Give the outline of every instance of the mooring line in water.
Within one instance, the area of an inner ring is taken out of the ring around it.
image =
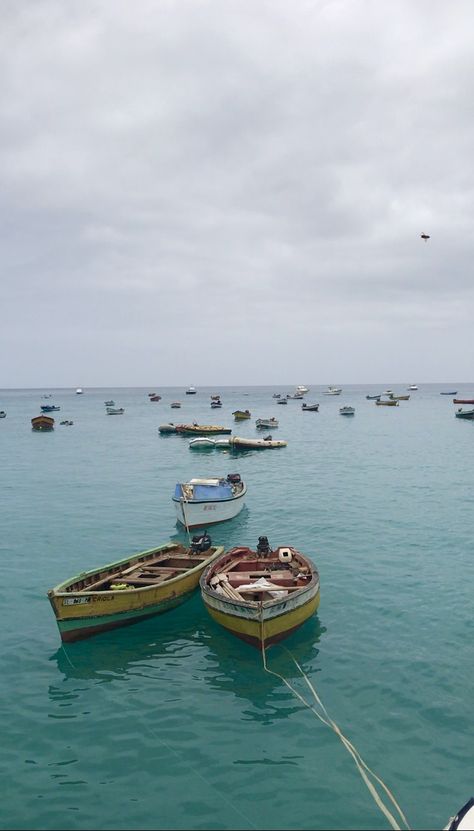
[[[208,780],[192,765],[191,765],[186,758],[185,763],[195,775],[203,781],[209,788],[214,790],[224,802],[228,804],[234,811],[248,823],[251,828],[257,830],[257,828],[246,814],[225,796],[213,783]],[[172,748],[169,744],[159,737],[153,729],[149,730],[149,732],[155,735],[156,740],[165,747],[182,763],[183,760],[179,753]]]
[[[411,829],[402,810],[393,795],[383,781],[370,769],[354,746],[344,735],[336,723],[330,718],[324,705],[306,674],[292,654],[287,648],[283,647],[294,662],[323,712],[324,716],[296,690],[288,680],[281,674],[268,668],[263,637],[261,637],[261,648],[264,670],[268,673],[278,677],[303,704],[314,713],[320,721],[334,731],[353,758],[359,772],[371,795],[377,805],[389,822],[394,831],[402,831],[396,819],[384,803],[367,774],[371,774],[384,790],[398,812],[407,829]],[[261,616],[261,635],[263,635],[263,620]]]
[[[353,744],[343,735],[338,726],[330,717],[324,705],[311,682],[299,663],[286,646],[281,647],[287,652],[294,662],[308,686],[313,694],[315,699],[320,706],[323,712],[329,721],[332,728],[340,737],[349,751],[356,754],[362,767],[371,774],[384,790],[399,814],[402,820],[409,830],[410,827],[404,814],[391,791],[372,769],[366,764]]]
[[[64,646],[64,644],[61,644],[61,648],[62,648],[67,659],[72,668],[76,669],[75,665],[74,665],[70,659],[68,654]]]

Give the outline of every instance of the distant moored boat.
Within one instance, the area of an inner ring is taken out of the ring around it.
[[[464,410],[460,408],[455,412],[455,416],[459,418],[468,419],[474,419],[474,409],[468,410]]]
[[[269,429],[276,428],[280,425],[277,419],[273,417],[270,418],[260,419],[256,419],[256,428],[261,429]]]
[[[43,414],[43,415],[38,416],[31,419],[32,430],[37,431],[52,431],[54,428],[55,419],[51,417]]]
[[[193,478],[187,482],[177,483],[172,499],[174,504],[178,521],[188,528],[192,528],[213,524],[234,518],[244,507],[247,488],[239,474],[228,474],[226,478]]]

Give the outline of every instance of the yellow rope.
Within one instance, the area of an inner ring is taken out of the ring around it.
[[[323,717],[312,704],[307,702],[305,698],[294,688],[286,678],[279,673],[268,668],[267,663],[264,642],[261,638],[261,647],[264,671],[281,679],[294,695],[309,709],[327,726],[334,731],[353,758],[359,772],[375,802],[389,822],[394,831],[401,831],[396,819],[384,803],[366,773],[371,774],[384,790],[398,812],[407,829],[411,829],[404,814],[392,793],[384,783],[366,764],[353,744],[345,737],[338,726],[329,716],[326,709],[309,679],[302,668],[289,650],[283,647],[290,656],[310,689],[316,701],[323,711]],[[263,630],[263,614],[260,622]]]

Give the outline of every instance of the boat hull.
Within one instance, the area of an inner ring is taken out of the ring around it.
[[[31,421],[32,430],[36,432],[40,431],[44,431],[51,432],[54,428],[55,421],[53,417],[42,415],[40,416],[34,417]]]
[[[121,610],[107,614],[92,615],[79,619],[56,619],[62,642],[71,642],[85,639],[104,632],[138,623],[174,608],[187,600],[196,588],[195,584],[189,591],[183,592],[175,597],[160,598],[156,604],[147,604],[146,608],[133,610],[129,609]],[[97,598],[101,600],[107,598]]]
[[[159,430],[160,434],[172,434],[176,433],[176,426],[172,424],[164,424],[159,426],[158,430]]]
[[[190,440],[189,443],[190,448],[195,449],[214,449],[216,440],[212,438],[206,437],[197,437]]]
[[[219,624],[240,639],[259,649],[269,647],[288,637],[308,620],[318,610],[320,599],[319,582],[316,593],[303,604],[290,608],[293,598],[281,604],[280,613],[268,617],[263,609],[263,620],[250,618],[236,614],[236,607],[232,610],[228,605],[221,602],[221,608],[218,608],[219,601],[203,595],[204,602],[210,616]]]
[[[196,502],[186,501],[184,499],[178,500],[173,498],[177,519],[182,524],[191,529],[199,527],[203,527],[232,519],[239,514],[244,506],[247,489],[245,485],[242,492],[237,496],[227,500],[223,500]]]
[[[181,435],[204,435],[227,434],[231,434],[233,429],[220,426],[208,425],[177,425],[175,431],[177,433]]]
[[[458,404],[474,404],[474,399],[453,399],[453,403]]]
[[[464,411],[460,410],[454,413],[457,418],[460,418],[472,420],[474,419],[474,410]]]
[[[211,554],[198,565],[190,569],[182,576],[178,576],[156,585],[130,589],[111,591],[90,591],[86,589],[75,591],[67,591],[67,587],[74,583],[105,572],[111,568],[141,562],[140,558],[170,550],[170,557],[178,546],[167,544],[161,547],[80,575],[56,587],[47,593],[54,612],[62,641],[69,642],[80,640],[113,629],[134,624],[167,611],[186,601],[197,588],[201,574],[223,551],[222,547],[213,548]]]
[[[232,437],[229,441],[230,446],[237,450],[260,449],[278,448],[287,446],[287,442],[283,440],[248,439],[237,437]]]

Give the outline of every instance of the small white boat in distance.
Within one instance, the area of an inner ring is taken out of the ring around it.
[[[274,440],[270,437],[260,439],[256,439],[237,437],[231,437],[229,440],[229,445],[236,450],[255,449],[262,449],[286,447],[287,445],[287,441],[281,440]]]
[[[195,387],[191,386],[186,391],[186,393],[187,395],[196,394],[196,390]]]
[[[355,408],[351,406],[344,406],[340,407],[339,411],[341,415],[350,416],[355,414]]]
[[[417,386],[413,384],[407,387],[408,390],[418,390],[418,386]]]
[[[302,405],[302,410],[305,411],[310,411],[317,412],[319,409],[319,405],[318,403],[312,404],[306,404],[305,401]]]
[[[327,390],[322,393],[325,395],[340,395],[342,391],[342,388],[338,388],[330,386],[329,386]]]
[[[259,429],[277,428],[280,425],[277,419],[273,417],[265,419],[256,419],[256,427]]]
[[[207,437],[197,437],[189,440],[189,445],[190,449],[207,449],[215,447],[215,440],[211,438]]]
[[[75,394],[83,394],[83,389],[79,387],[80,388],[76,388],[75,392],[77,393]]]
[[[188,482],[176,484],[173,500],[178,521],[188,529],[213,524],[234,518],[243,509],[247,488],[239,474],[228,474],[227,478],[193,478]]]
[[[309,388],[303,385],[298,385],[296,388],[296,393],[299,394],[303,394],[303,395],[309,392]]]

